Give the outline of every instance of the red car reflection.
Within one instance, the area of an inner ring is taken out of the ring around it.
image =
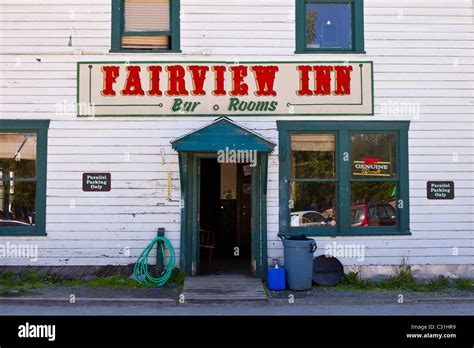
[[[396,211],[393,206],[387,203],[379,203],[377,204],[359,205],[351,207],[351,226],[391,226],[396,225]]]

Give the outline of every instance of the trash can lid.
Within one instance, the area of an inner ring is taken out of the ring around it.
[[[325,286],[334,286],[340,283],[344,275],[343,266],[337,258],[333,257],[328,257],[323,255],[316,257],[313,261],[313,274],[312,278],[314,283]]]
[[[291,240],[311,240],[304,235],[297,235],[295,236],[291,236],[286,238],[286,239]]]

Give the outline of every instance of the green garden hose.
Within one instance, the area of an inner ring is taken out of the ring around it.
[[[175,252],[173,246],[167,238],[163,237],[155,237],[139,256],[134,267],[134,278],[139,284],[162,286],[168,281],[171,276],[175,263]],[[168,262],[164,262],[164,269],[158,277],[153,277],[149,272],[148,258],[156,243],[162,248],[156,252],[161,252],[163,256],[163,260],[165,260],[165,245],[169,250],[169,257]]]

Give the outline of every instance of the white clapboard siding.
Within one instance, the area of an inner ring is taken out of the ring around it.
[[[375,117],[305,117],[304,120],[411,120],[409,141],[411,236],[396,236],[317,238],[319,256],[327,243],[363,244],[366,248],[364,261],[341,258],[344,265],[380,265],[419,264],[472,265],[474,261],[474,8],[472,0],[365,0],[365,43],[367,55],[295,55],[294,0],[181,0],[181,47],[184,54],[110,54],[111,0],[2,0],[0,7],[0,119],[51,119],[48,144],[47,237],[0,237],[0,242],[37,243],[39,251],[38,265],[121,265],[133,263],[145,245],[155,236],[157,227],[163,227],[180,256],[180,189],[178,157],[169,144],[171,140],[205,125],[215,118],[211,117],[77,119],[73,108],[76,97],[76,61],[216,60],[299,61],[370,60],[374,61]],[[278,238],[278,147],[269,159],[268,206],[268,258],[283,257],[282,243]],[[88,171],[112,171],[112,191],[107,193],[83,193],[81,187],[81,174]],[[278,143],[276,120],[286,120],[293,117],[242,117],[237,121]],[[455,180],[456,199],[451,201],[428,201],[425,193],[427,180]],[[385,113],[390,103],[406,103],[419,106],[417,114]],[[30,259],[0,259],[1,265],[30,265]],[[172,201],[166,200],[168,172],[172,174]],[[162,150],[166,156],[164,165],[161,156]],[[457,248],[459,255],[453,255],[453,248]],[[131,256],[125,256],[126,247]]]

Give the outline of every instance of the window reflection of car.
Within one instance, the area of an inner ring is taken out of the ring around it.
[[[336,224],[335,213],[335,208],[331,208],[321,212],[321,214],[325,217],[327,222],[332,225],[334,225]]]
[[[291,215],[291,227],[312,226],[321,226],[328,225],[327,219],[321,214],[315,211],[299,211],[295,212],[291,212],[290,217]]]
[[[393,206],[387,203],[376,203],[378,204],[358,205],[352,207],[351,212],[351,226],[391,226],[396,225],[396,212]]]
[[[30,226],[30,224],[21,221],[11,220],[1,220],[0,218],[0,226]]]

